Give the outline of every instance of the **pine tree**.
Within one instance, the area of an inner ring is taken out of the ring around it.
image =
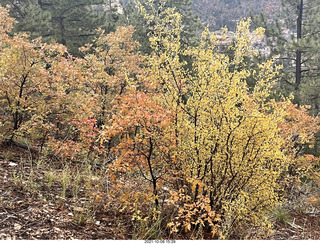
[[[168,7],[172,7],[175,8],[178,13],[181,14],[182,18],[182,25],[183,27],[181,35],[182,44],[188,44],[195,45],[200,38],[203,28],[199,16],[193,12],[192,5],[192,1],[190,0],[169,0],[167,3]]]
[[[262,15],[255,18],[255,23],[266,28],[267,44],[271,49],[271,55],[280,55],[279,60],[284,66],[284,70],[281,85],[281,92],[287,95],[293,93],[295,97],[294,101],[298,104],[308,104],[312,106],[312,110],[316,115],[320,110],[320,85],[319,81],[320,75],[319,62],[320,56],[319,51],[320,25],[319,27],[320,15],[320,0],[282,0],[282,13],[272,26]]]
[[[140,45],[140,50],[144,53],[150,53],[151,51],[147,33],[148,33],[149,29],[147,26],[147,23],[142,16],[137,10],[135,5],[134,0],[130,0],[122,3],[124,7],[124,9],[123,7],[124,12],[122,16],[120,16],[119,23],[119,25],[131,25],[135,27],[135,31],[133,34],[133,38],[139,42],[141,46]]]
[[[197,15],[193,13],[191,0],[151,0],[154,9],[157,13],[154,14],[160,14],[161,11],[166,8],[174,8],[178,13],[182,15],[182,22],[183,30],[181,36],[181,43],[185,46],[191,45],[195,45],[198,41],[203,30],[203,27],[201,23],[200,19]],[[148,38],[148,34],[152,28],[153,23],[148,24],[141,14],[137,10],[136,4],[136,0],[131,0],[127,1],[122,1],[124,5],[124,13],[121,17],[119,23],[122,25],[131,25],[135,26],[136,30],[134,34],[134,38],[140,42],[141,46],[141,51],[144,53],[150,53],[151,51],[150,44]],[[140,0],[138,2],[145,6],[147,11],[153,12],[150,7],[146,7],[146,2],[150,2],[150,0]]]
[[[91,41],[96,32],[94,31],[100,26],[108,32],[115,30],[116,22],[118,18],[117,10],[114,5],[114,0],[80,0],[76,1],[72,0],[5,0],[3,5],[9,4],[11,7],[11,15],[17,19],[16,31],[28,32],[32,38],[40,36],[44,37],[44,41],[50,42],[53,38],[59,43],[66,45],[68,48],[69,52],[75,55],[80,55],[78,48]]]
[[[10,5],[10,15],[15,18],[17,22],[14,26],[13,32],[27,32],[31,38],[35,38],[41,35],[45,41],[49,41],[51,37],[52,33],[51,18],[50,12],[44,11],[38,3],[42,1],[34,0],[3,0],[1,2],[2,6]]]
[[[78,48],[86,43],[90,42],[91,38],[95,35],[95,29],[101,26],[106,26],[106,14],[100,14],[94,10],[94,6],[105,4],[105,0],[82,0],[78,1],[68,0],[44,0],[39,3],[42,9],[51,13],[51,20],[53,31],[53,38],[58,42],[67,46],[69,51],[70,52],[77,55],[79,54]]]
[[[193,0],[193,8],[197,14],[198,13],[200,17],[202,22],[204,22],[206,26],[208,25],[211,30],[218,30],[221,28],[226,26],[229,29],[234,31],[239,20],[244,17],[249,17],[249,13],[252,12],[255,14],[262,12],[268,16],[273,16],[277,13],[280,5],[280,0]]]
[[[311,105],[310,113],[315,114],[319,114],[320,110],[320,57],[319,49],[320,29],[319,23],[320,21],[320,0],[282,0],[282,12],[278,19],[271,26],[262,14],[254,20],[255,22],[266,29],[267,44],[271,49],[271,55],[279,55],[278,62],[283,64],[284,67],[280,83],[279,93],[286,95],[293,94],[294,98],[293,102],[300,105]],[[320,135],[317,135],[316,142],[314,149],[306,149],[307,151],[319,156],[320,140]]]

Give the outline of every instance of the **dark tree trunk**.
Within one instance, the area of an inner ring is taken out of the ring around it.
[[[301,63],[302,57],[301,49],[299,46],[296,52],[296,71],[295,73],[296,79],[295,86],[296,84],[296,89],[297,91],[301,83],[301,67],[302,61]],[[300,4],[297,6],[298,10],[297,25],[297,41],[299,41],[302,37],[302,27],[303,9],[303,0],[300,0]]]

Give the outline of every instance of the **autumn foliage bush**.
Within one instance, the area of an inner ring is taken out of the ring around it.
[[[308,110],[292,105],[288,98],[278,102],[271,98],[280,68],[272,59],[259,64],[257,70],[247,70],[244,61],[259,55],[253,47],[254,40],[263,34],[262,28],[250,33],[250,20],[240,21],[236,32],[234,45],[228,49],[235,55],[231,57],[219,51],[219,41],[216,35],[205,30],[197,47],[182,48],[180,39],[181,31],[181,16],[169,7],[160,11],[154,8],[150,0],[148,9],[136,3],[148,23],[152,23],[149,40],[154,51],[148,56],[142,56],[138,50],[139,44],[132,39],[133,27],[119,27],[115,33],[106,34],[99,29],[93,43],[81,48],[85,58],[73,58],[61,44],[43,44],[40,38],[31,42],[25,34],[9,35],[12,23],[5,8],[0,8],[0,135],[11,140],[26,140],[34,146],[44,148],[47,154],[53,154],[63,161],[89,161],[100,160],[109,162],[108,175],[112,181],[107,197],[120,200],[124,209],[130,209],[133,221],[148,223],[157,221],[168,237],[186,235],[196,232],[209,233],[210,238],[250,238],[252,228],[257,229],[255,238],[267,233],[272,226],[266,214],[275,208],[283,194],[283,186],[306,177],[317,179],[318,174],[312,172],[318,159],[310,155],[304,155],[305,144],[311,144],[315,134],[319,129],[319,120],[306,114]],[[255,87],[250,90],[246,81],[255,78]],[[172,215],[164,216],[168,209],[172,209]],[[182,57],[189,57],[192,62],[188,64]]]

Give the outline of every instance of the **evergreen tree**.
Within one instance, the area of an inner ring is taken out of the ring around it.
[[[175,8],[176,11],[182,15],[182,22],[183,30],[181,36],[181,44],[186,46],[191,45],[195,45],[200,38],[200,34],[203,30],[203,27],[198,16],[193,13],[192,8],[192,0],[153,0],[152,2],[155,10],[160,11],[165,8]],[[136,0],[123,0],[122,2],[124,5],[124,13],[121,17],[119,23],[121,25],[131,25],[135,26],[136,30],[134,34],[134,38],[141,44],[141,51],[144,53],[150,53],[151,51],[149,42],[148,35],[152,27],[152,23],[148,25],[147,22],[139,12],[136,7]],[[147,11],[153,11],[147,7],[145,3],[149,0],[140,0],[139,2],[145,7]],[[159,14],[159,12],[154,14]]]
[[[44,41],[49,41],[52,35],[51,16],[50,11],[44,11],[38,3],[41,1],[35,0],[3,0],[1,3],[2,6],[10,5],[10,15],[15,18],[17,22],[14,26],[13,32],[18,32],[22,31],[28,33],[32,39],[42,35]]]
[[[182,24],[183,30],[181,34],[181,36],[182,44],[195,45],[198,41],[204,28],[203,27],[200,20],[199,16],[197,14],[193,13],[192,6],[192,1],[190,0],[168,0],[167,3],[168,7],[172,7],[175,8],[178,13],[181,14],[182,18]]]
[[[262,12],[270,17],[277,13],[280,5],[280,0],[193,0],[193,8],[197,14],[198,13],[200,17],[202,22],[209,26],[210,30],[218,30],[224,27],[234,31],[239,20],[244,17],[249,17],[249,13],[252,12],[255,14]]]
[[[123,9],[124,12],[122,16],[120,16],[119,23],[119,25],[131,25],[135,27],[135,31],[133,34],[133,38],[139,42],[141,46],[140,45],[140,50],[144,53],[150,53],[151,51],[147,33],[148,33],[149,29],[147,23],[143,17],[137,10],[135,5],[134,0],[128,0],[130,1],[123,2],[124,10]]]
[[[282,77],[280,81],[280,92],[285,95],[294,94],[294,103],[301,105],[311,105],[310,112],[316,115],[320,113],[320,55],[319,51],[320,27],[320,0],[282,0],[282,13],[272,26],[262,15],[255,18],[255,22],[266,29],[267,44],[271,49],[271,55],[279,55],[278,62],[283,64],[284,67]],[[306,149],[307,151],[319,156],[320,144],[320,135],[317,135],[316,142],[314,149]]]
[[[78,48],[86,43],[90,42],[92,38],[95,34],[95,29],[101,26],[106,26],[106,15],[100,13],[94,9],[95,6],[104,4],[106,2],[103,0],[80,0],[76,1],[72,0],[42,0],[39,4],[42,9],[51,13],[51,22],[53,31],[52,34],[53,38],[58,42],[67,46],[69,51],[70,52],[77,55],[79,54]]]
[[[72,0],[4,0],[3,5],[9,4],[11,7],[11,15],[17,19],[16,31],[24,31],[30,33],[31,37],[43,36],[45,41],[50,42],[53,38],[59,43],[66,45],[68,48],[69,52],[75,55],[80,55],[78,48],[86,43],[90,42],[95,33],[95,29],[101,27],[108,32],[115,30],[116,24],[118,17],[117,10],[114,5],[114,0],[80,0],[76,1]]]
[[[267,44],[271,49],[271,55],[280,55],[279,60],[284,66],[283,75],[281,85],[281,92],[287,95],[293,93],[295,97],[294,102],[298,104],[308,104],[312,106],[312,112],[316,114],[320,111],[320,57],[319,48],[320,28],[319,24],[320,20],[320,0],[282,0],[282,13],[272,26],[267,19],[262,15],[256,17],[255,22],[266,29]]]

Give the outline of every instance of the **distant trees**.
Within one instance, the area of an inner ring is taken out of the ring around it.
[[[209,26],[210,30],[218,30],[222,27],[226,26],[230,29],[234,31],[239,20],[244,17],[248,17],[251,11],[252,12],[257,15],[260,11],[265,13],[265,15],[270,16],[274,16],[274,14],[278,12],[278,9],[280,4],[280,0],[259,0],[261,1],[253,0],[193,0],[193,8],[196,13],[200,16],[201,20],[204,24]]]
[[[77,49],[86,43],[90,42],[95,34],[95,29],[99,27],[105,28],[108,31],[115,31],[115,23],[117,19],[116,14],[116,10],[113,5],[111,7],[111,0],[94,0],[86,1],[82,0],[78,1],[68,0],[43,0],[39,1],[31,0],[5,0],[2,4],[4,5],[9,4],[11,8],[10,14],[19,21],[15,28],[16,31],[23,31],[29,33],[33,38],[35,37],[42,36],[46,42],[50,42],[53,38],[59,43],[67,46],[69,52],[79,56],[81,54]]]
[[[50,12],[42,10],[41,1],[35,0],[4,0],[0,2],[2,6],[10,5],[10,15],[15,18],[17,22],[14,26],[14,31],[17,32],[21,31],[26,32],[33,38],[37,37],[42,36],[43,40],[50,41],[50,38],[52,38],[52,32],[51,17]]]
[[[293,0],[282,0],[282,11],[279,19],[276,20],[273,25],[267,22],[267,19],[262,16],[256,19],[256,23],[266,29],[267,43],[271,48],[271,55],[280,55],[279,60],[284,66],[284,70],[281,82],[282,87],[281,91],[286,94],[294,93],[294,102],[300,104],[311,104],[313,113],[317,114],[320,110],[320,95],[319,97],[320,88],[319,84],[320,73],[319,60],[320,62],[319,48],[320,28],[318,23],[320,18],[320,1],[301,0],[297,1]]]
[[[135,30],[134,37],[141,45],[140,50],[145,53],[149,53],[153,50],[150,47],[150,45],[148,36],[151,30],[154,23],[149,23],[144,19],[142,14],[138,12],[137,6],[137,2],[145,6],[150,2],[152,2],[152,8],[151,5],[146,8],[146,11],[150,14],[159,14],[167,8],[175,8],[177,12],[182,15],[183,30],[181,38],[181,42],[187,45],[193,45],[199,41],[200,37],[203,27],[197,14],[193,14],[192,3],[190,0],[182,0],[154,1],[144,0],[138,1],[134,0],[125,1],[124,10],[124,14],[120,18],[119,25],[131,25],[135,26]]]
[[[284,68],[282,72],[278,90],[279,94],[283,94],[287,96],[291,94],[294,96],[293,103],[301,105],[311,105],[310,112],[315,115],[319,114],[320,110],[320,57],[319,48],[320,28],[319,24],[320,16],[320,1],[316,0],[312,1],[308,0],[282,0],[282,8],[281,15],[272,24],[262,15],[256,17],[255,21],[258,26],[264,27],[267,40],[267,44],[271,49],[271,55],[279,55],[277,62],[283,64]],[[312,154],[319,155],[319,143],[320,145],[319,135],[317,135],[317,142],[315,147],[312,151]]]

